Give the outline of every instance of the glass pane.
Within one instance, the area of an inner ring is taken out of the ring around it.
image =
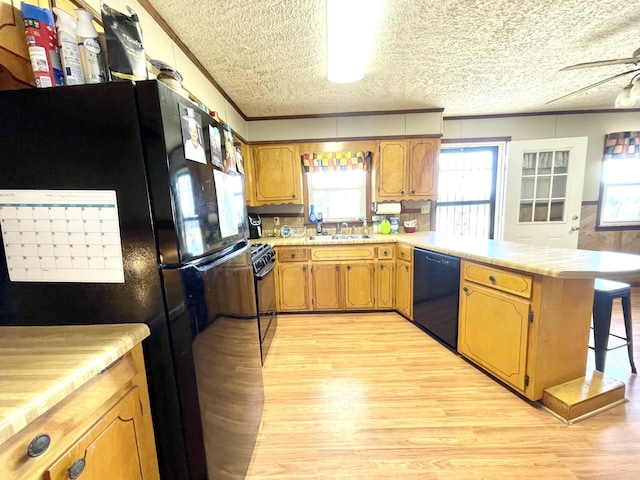
[[[524,176],[531,175],[535,175],[537,159],[537,153],[524,153],[523,158],[522,175]]]
[[[601,222],[640,222],[640,184],[633,184],[631,185],[607,186],[606,185],[603,198],[603,209]]]
[[[553,176],[552,198],[566,198],[566,191],[567,175],[561,175],[559,176]]]
[[[549,174],[551,173],[553,162],[553,152],[539,152],[538,169],[537,171],[538,175]]]
[[[533,199],[534,195],[535,178],[529,177],[525,177],[527,178],[522,178],[521,192],[520,199]]]
[[[554,173],[559,174],[568,173],[569,151],[555,151],[554,168]]]
[[[475,151],[465,149],[461,150],[443,150],[440,154],[438,180],[438,202],[444,202],[482,200],[489,200],[491,196],[491,190],[493,175],[493,152],[486,150]]]
[[[551,203],[550,216],[549,221],[561,221],[565,218],[563,217],[564,211],[564,207],[565,201],[553,201]]]
[[[541,198],[549,198],[550,187],[551,181],[551,176],[539,176],[537,180],[536,194],[536,198],[540,199]]]
[[[638,159],[617,159],[615,160],[608,160],[604,162],[603,175],[603,182],[608,183],[636,183],[640,182],[640,168],[638,165]]]
[[[519,217],[519,222],[531,222],[532,220],[532,203],[530,202],[521,202],[520,204]]]
[[[549,209],[547,201],[543,201],[539,202],[535,202],[534,218],[534,222],[542,222],[547,221],[548,215],[548,211]]]
[[[441,232],[445,232],[477,238],[489,238],[491,215],[490,203],[487,202],[482,204],[438,206],[436,210],[436,231]]]

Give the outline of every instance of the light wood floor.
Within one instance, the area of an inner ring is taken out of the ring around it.
[[[263,421],[247,479],[350,479],[569,478],[640,479],[640,382],[631,374],[625,348],[608,353],[605,375],[625,381],[629,402],[571,426],[565,425],[539,406],[526,402],[436,342],[400,316],[390,313],[375,314],[313,315],[280,316],[278,330],[264,368],[265,402]],[[633,289],[634,343],[640,346],[640,289]],[[619,304],[617,300],[612,330],[624,332]],[[588,368],[593,369],[593,355],[590,351]]]

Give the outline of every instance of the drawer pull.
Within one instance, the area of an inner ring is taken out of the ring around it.
[[[82,474],[85,468],[86,463],[83,457],[75,461],[71,466],[68,471],[68,478],[72,480],[79,478]]]
[[[468,287],[464,286],[466,287],[463,287],[463,291],[466,292],[468,292]]]
[[[496,282],[496,278],[492,275],[488,275],[490,276],[488,277],[490,282],[494,283]]]
[[[294,252],[291,256],[292,260],[293,259],[297,256],[296,255]]]
[[[49,448],[51,441],[51,437],[47,434],[41,434],[34,437],[28,446],[27,453],[29,457],[37,457],[43,454]]]

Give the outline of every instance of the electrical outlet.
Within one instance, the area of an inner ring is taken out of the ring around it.
[[[280,218],[278,217],[273,217],[273,220],[274,226],[279,226],[280,224]]]
[[[428,214],[430,211],[430,203],[428,200],[426,203],[421,205],[421,210],[420,210],[422,214]]]

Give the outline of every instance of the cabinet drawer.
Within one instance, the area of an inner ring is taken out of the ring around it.
[[[389,244],[391,245],[383,245],[378,247],[377,252],[377,258],[381,260],[388,259],[393,259],[394,257],[394,248],[393,244]]]
[[[311,258],[315,261],[344,261],[364,259],[376,259],[376,248],[372,245],[363,245],[361,246],[320,247],[313,248],[311,252]]]
[[[468,262],[463,262],[463,275],[465,279],[483,285],[491,287],[504,292],[520,296],[524,298],[530,298],[531,294],[533,281],[532,276],[523,273],[513,272],[485,265]]]
[[[283,262],[290,262],[307,261],[309,258],[309,249],[305,248],[277,248],[277,257],[278,261]]]
[[[409,245],[398,243],[400,244],[396,244],[396,255],[398,259],[409,261],[413,261],[413,247]]]
[[[41,478],[35,474],[43,471],[66,450],[99,418],[103,415],[111,399],[116,398],[118,393],[126,386],[131,384],[137,371],[133,355],[129,352],[104,372],[99,374],[80,388],[36,419],[4,443],[0,452],[0,467],[7,478],[19,479]],[[34,438],[44,434],[50,436],[50,445],[40,456],[30,457],[27,453],[29,445]]]

